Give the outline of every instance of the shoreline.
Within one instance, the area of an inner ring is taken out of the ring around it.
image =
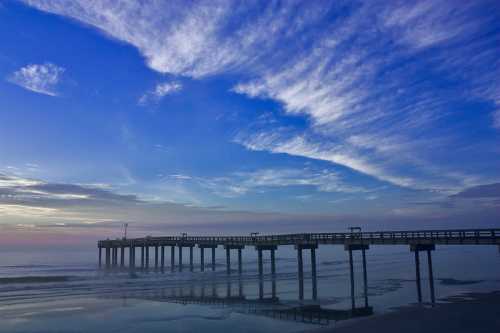
[[[332,327],[303,331],[309,333],[326,333],[330,332],[341,333],[350,333],[370,331],[389,333],[398,333],[403,332],[408,333],[429,332],[452,333],[479,333],[500,332],[500,290],[487,293],[467,293],[442,299],[433,308],[429,304],[402,306],[393,311],[386,313],[348,322],[339,322]]]

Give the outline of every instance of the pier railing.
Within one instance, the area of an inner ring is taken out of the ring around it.
[[[141,238],[126,239],[102,240],[98,242],[98,247],[133,246],[139,246],[144,244],[161,245],[183,244],[187,246],[197,244],[208,245],[291,245],[312,243],[323,244],[406,244],[418,242],[438,244],[500,244],[500,229],[446,229],[444,230],[427,230],[393,231],[357,232],[335,233],[312,233],[240,236],[172,236],[154,237],[150,236]]]

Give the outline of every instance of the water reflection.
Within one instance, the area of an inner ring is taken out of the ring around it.
[[[243,279],[233,280],[229,279],[223,282],[214,280],[201,282],[198,286],[193,284],[175,287],[157,288],[146,290],[130,290],[122,293],[118,296],[125,299],[136,299],[152,301],[173,303],[185,305],[192,304],[226,308],[237,313],[249,315],[263,316],[280,320],[286,320],[321,325],[327,325],[332,322],[371,315],[373,311],[372,307],[367,306],[350,309],[334,309],[320,305],[315,294],[310,300],[299,299],[295,301],[286,300],[282,301],[277,295],[277,281],[274,276],[271,280],[271,297],[264,297],[264,278],[259,278],[259,290],[257,299],[245,296],[245,283]]]

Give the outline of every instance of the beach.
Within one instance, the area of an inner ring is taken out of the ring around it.
[[[410,333],[424,332],[455,333],[481,333],[500,332],[500,291],[488,293],[472,293],[440,300],[446,303],[439,303],[432,307],[428,305],[418,305],[401,307],[391,312],[358,320],[340,323],[335,327],[306,331],[312,333],[322,333],[332,332],[339,333],[372,332],[397,333],[401,332]]]

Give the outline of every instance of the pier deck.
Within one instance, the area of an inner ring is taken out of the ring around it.
[[[342,245],[358,244],[377,245],[400,245],[420,243],[442,245],[480,244],[489,245],[500,245],[500,229],[457,229],[453,230],[430,230],[396,231],[358,232],[334,233],[313,233],[241,236],[180,236],[148,237],[129,239],[100,240],[98,246],[104,248],[111,247],[150,246],[182,246],[186,247],[193,246],[247,246],[274,245],[278,246],[304,244],[308,243]]]

